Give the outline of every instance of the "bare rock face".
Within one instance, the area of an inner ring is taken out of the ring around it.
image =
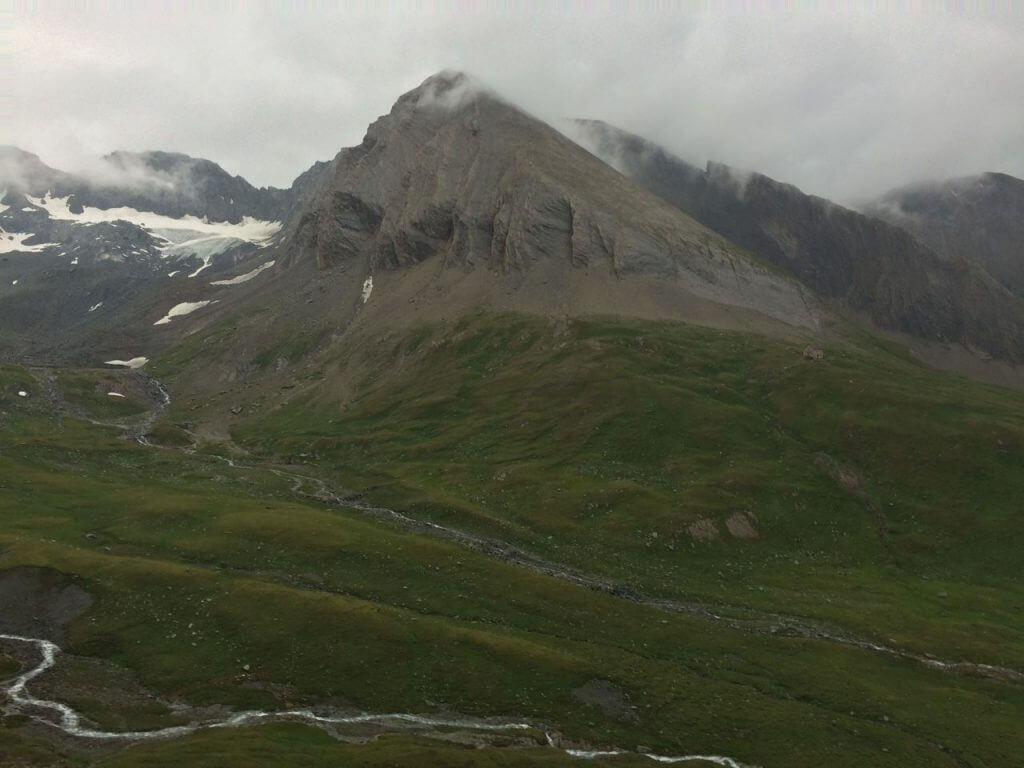
[[[687,163],[654,144],[599,121],[575,121],[582,142],[637,183],[762,258],[789,271],[821,296],[868,315],[878,326],[930,340],[956,342],[1008,361],[1024,360],[1024,301],[1008,292],[981,265],[961,257],[943,258],[902,228],[813,196],[760,174],[739,172],[724,165],[710,162],[704,170]]]
[[[360,146],[342,151],[333,161],[318,197],[293,223],[292,247],[284,261],[313,260],[323,270],[341,263],[357,263],[368,272],[403,269],[434,258],[446,269],[522,272],[556,261],[580,271],[625,279],[636,276],[666,281],[691,294],[764,313],[793,324],[814,325],[814,316],[797,284],[753,262],[728,241],[637,186],[555,130],[490,94],[464,75],[444,73],[431,78],[399,99],[389,114],[373,122]]]
[[[917,184],[892,191],[865,208],[865,212],[905,229],[943,258],[951,261],[964,260],[980,265],[1015,295],[1024,296],[1024,180],[1000,173],[986,173],[981,175],[938,182]]]

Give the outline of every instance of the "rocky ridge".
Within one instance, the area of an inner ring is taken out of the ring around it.
[[[866,314],[878,326],[928,340],[958,343],[1013,363],[1024,357],[1024,303],[998,283],[982,266],[962,258],[942,258],[904,229],[814,196],[760,174],[741,172],[722,164],[710,163],[701,170],[646,140],[599,121],[575,121],[581,142],[637,183],[762,258],[789,271],[822,296],[856,312]]]
[[[865,213],[905,229],[943,258],[952,262],[963,260],[979,265],[1015,295],[1024,296],[1024,180],[1000,173],[985,173],[981,175],[930,183],[922,183],[894,190],[864,207]]]

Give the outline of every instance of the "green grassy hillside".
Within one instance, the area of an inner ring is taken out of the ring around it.
[[[539,554],[670,597],[699,598],[814,616],[923,652],[1024,667],[1024,591],[1019,582],[1020,498],[1024,490],[1024,397],[1019,393],[980,385],[933,371],[867,335],[830,347],[823,361],[804,360],[801,345],[683,325],[591,320],[556,327],[524,316],[482,316],[380,342],[355,398],[341,407],[326,387],[313,387],[284,407],[250,418],[235,431],[240,442],[275,458],[300,457],[381,501],[435,520],[518,543]]]
[[[240,405],[231,446],[148,448],[121,438],[118,429],[55,416],[34,373],[5,366],[0,381],[0,569],[44,565],[91,593],[95,602],[66,628],[61,662],[30,688],[67,701],[105,729],[151,728],[183,722],[183,711],[214,713],[246,708],[457,714],[527,720],[534,729],[466,747],[416,734],[343,729],[354,745],[298,723],[203,731],[186,737],[128,747],[84,745],[12,716],[0,726],[0,762],[6,764],[258,766],[568,765],[580,762],[546,745],[545,730],[573,743],[680,754],[720,754],[761,766],[1012,766],[1024,749],[1024,685],[791,632],[780,613],[919,654],[1024,669],[1024,591],[1015,568],[1024,397],[935,373],[866,336],[827,348],[824,361],[805,361],[799,345],[679,325],[599,320],[554,323],[530,317],[478,315],[458,323],[342,343],[309,360],[318,371],[278,401],[268,391],[175,400],[160,433],[187,444],[187,428],[230,399]],[[302,495],[318,486],[295,472],[354,490],[410,515],[517,546],[536,556],[665,600],[703,602],[703,615],[663,609],[536,571],[496,550],[467,547],[459,539]],[[89,372],[56,378],[57,395],[89,407]],[[174,386],[175,367],[197,353],[183,347],[156,368]],[[608,765],[651,764],[636,755],[596,761]],[[213,454],[227,450],[245,457],[235,469]]]

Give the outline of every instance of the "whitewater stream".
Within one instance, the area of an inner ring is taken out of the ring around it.
[[[83,726],[81,716],[69,706],[61,702],[34,697],[28,690],[27,684],[55,665],[61,649],[52,641],[0,633],[0,640],[34,645],[40,653],[40,663],[16,677],[0,684],[0,688],[8,697],[7,711],[24,714],[41,723],[57,728],[69,735],[87,739],[139,741],[183,736],[203,729],[238,727],[276,721],[296,721],[323,728],[350,725],[371,725],[418,730],[450,729],[481,734],[535,730],[544,732],[548,746],[561,749],[572,757],[587,759],[634,754],[662,763],[704,762],[729,768],[754,768],[732,758],[718,755],[683,755],[673,756],[614,749],[604,750],[563,749],[551,730],[533,723],[469,718],[438,718],[406,713],[360,714],[343,716],[318,714],[308,709],[276,711],[251,710],[236,713],[226,717],[147,731],[104,731]],[[56,715],[56,720],[44,715],[40,710]]]

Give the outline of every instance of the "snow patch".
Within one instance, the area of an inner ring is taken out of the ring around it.
[[[227,286],[241,284],[253,279],[265,270],[270,268],[275,264],[275,260],[271,260],[249,272],[230,279],[214,281],[209,285],[218,286]]]
[[[16,286],[18,283],[19,282],[18,279],[14,279],[11,284],[12,286]]]
[[[364,282],[362,289],[362,302],[365,304],[369,298],[372,292],[373,286],[373,278],[371,274]]]
[[[145,229],[154,236],[165,241],[166,245],[158,246],[164,258],[180,258],[197,257],[203,264],[189,276],[194,277],[208,267],[215,256],[237,245],[245,243],[262,246],[280,230],[282,223],[245,217],[238,223],[211,221],[206,217],[200,218],[190,215],[177,218],[127,207],[104,209],[84,207],[80,214],[70,211],[69,197],[57,198],[48,193],[40,198],[27,198],[54,219],[86,225],[118,221],[125,221]]]
[[[33,236],[33,233],[15,233],[7,232],[0,227],[0,253],[25,252],[41,252],[46,248],[59,245],[55,243],[45,243],[30,245],[23,244],[23,241]]]
[[[135,357],[128,360],[113,360],[105,361],[105,364],[125,367],[133,369],[141,368],[143,366],[148,362],[148,358],[144,357]]]
[[[34,212],[38,209],[31,207],[24,207],[20,210],[23,212]]]
[[[168,278],[172,278],[181,271],[179,270],[170,271],[167,275]]]
[[[246,216],[237,224],[226,222],[212,222],[208,219],[187,215],[179,218],[143,211],[128,207],[104,209],[84,207],[81,214],[72,213],[68,203],[70,196],[62,198],[52,197],[48,193],[40,198],[28,198],[32,203],[45,210],[54,220],[66,220],[84,224],[92,224],[122,220],[149,230],[167,229],[174,230],[186,230],[206,236],[216,235],[252,243],[260,243],[270,239],[282,227],[280,222],[261,220]]]
[[[193,257],[199,258],[202,262],[201,266],[188,276],[194,277],[210,266],[214,257],[225,252],[235,246],[242,244],[246,241],[234,237],[219,235],[207,235],[189,230],[178,230],[163,229],[155,230],[153,234],[165,240],[168,244],[160,247],[163,259],[174,259],[178,260]]]
[[[103,305],[103,301],[100,301],[94,305],[89,308],[88,312],[92,312],[99,308],[99,307]]]
[[[28,393],[27,392],[23,390],[19,390],[17,394],[18,394],[19,397],[27,397]]]
[[[76,265],[79,263],[79,260],[77,256],[75,256],[69,264]]]
[[[180,303],[171,308],[166,315],[153,324],[158,325],[169,324],[174,317],[184,316],[217,301],[211,301],[207,300],[205,301]]]
[[[107,395],[111,397],[121,398],[125,398],[125,395],[117,392],[108,392]]]

